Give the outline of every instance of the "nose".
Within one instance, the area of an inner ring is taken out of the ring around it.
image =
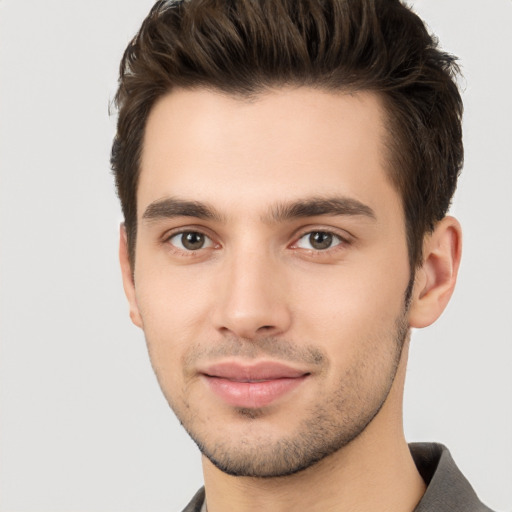
[[[216,329],[223,333],[246,339],[255,339],[266,336],[273,336],[284,333],[289,329],[291,321],[291,314],[286,295],[285,276],[278,262],[267,253],[251,251],[240,251],[225,261],[214,314],[214,321]]]

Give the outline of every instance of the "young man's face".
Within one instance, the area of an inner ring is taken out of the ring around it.
[[[132,320],[144,329],[151,360],[164,394],[181,422],[211,461],[226,472],[239,475],[272,476],[293,473],[340,449],[357,436],[380,410],[390,391],[408,329],[405,295],[410,278],[404,219],[400,197],[387,178],[383,118],[378,98],[370,94],[334,94],[305,88],[273,90],[250,102],[207,90],[176,91],[161,99],[152,110],[146,130],[137,198],[138,217],[134,285],[125,271],[125,284],[132,308]]]

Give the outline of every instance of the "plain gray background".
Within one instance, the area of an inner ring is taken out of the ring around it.
[[[0,512],[180,511],[201,483],[200,458],[193,444],[182,431],[159,391],[149,363],[142,334],[129,321],[117,263],[117,237],[120,214],[107,161],[116,120],[108,116],[108,104],[116,88],[117,70],[122,51],[151,6],[148,0],[91,0],[80,2],[65,0],[0,0],[0,135],[1,191],[0,502]],[[445,443],[483,500],[496,510],[512,511],[512,270],[512,96],[509,89],[512,81],[512,2],[508,0],[417,0],[414,5],[447,49],[460,57],[464,73],[466,163],[452,212],[461,220],[466,238],[458,288],[447,311],[435,326],[413,334],[405,404],[406,432],[409,440],[435,440]]]

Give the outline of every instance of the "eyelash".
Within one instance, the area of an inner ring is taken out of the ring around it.
[[[211,236],[210,236],[200,229],[188,228],[190,229],[184,229],[170,233],[166,234],[163,241],[172,251],[182,256],[195,257],[202,253],[204,249],[212,249],[220,245],[215,243]],[[196,250],[189,249],[177,247],[170,241],[174,238],[185,235],[187,234],[194,234],[202,236],[211,243],[206,247],[202,247]]]
[[[332,253],[334,251],[341,250],[353,243],[348,236],[344,236],[330,229],[324,229],[319,228],[315,229],[310,229],[301,232],[300,236],[296,237],[294,242],[287,247],[302,249],[311,255],[319,256]],[[221,246],[215,242],[213,238],[200,229],[188,228],[190,229],[183,229],[165,235],[163,241],[173,252],[190,257],[195,257],[203,253],[203,249],[214,249]],[[187,234],[196,234],[204,237],[211,243],[206,247],[201,247],[196,250],[177,247],[171,243],[171,239]],[[311,237],[314,234],[322,234],[330,236],[337,241],[337,243],[324,249],[306,248],[298,246],[299,242],[307,236]]]
[[[312,254],[319,255],[342,249],[351,243],[348,237],[340,235],[340,234],[329,229],[310,229],[310,230],[303,232],[296,240],[292,245],[292,247],[297,247],[307,251]],[[334,244],[324,249],[320,249],[300,247],[299,246],[300,241],[316,234],[321,234],[326,235],[332,238],[333,243],[338,242]]]

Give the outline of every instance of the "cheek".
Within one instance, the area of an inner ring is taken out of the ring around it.
[[[358,332],[361,334],[384,329],[395,321],[403,310],[405,293],[409,277],[407,270],[397,272],[391,267],[402,268],[397,265],[387,266],[369,265],[324,268],[316,272],[296,273],[293,279],[295,285],[293,293],[294,316],[299,325],[307,323],[309,329],[326,333],[336,333],[340,335]]]
[[[142,267],[136,275],[136,291],[137,301],[144,323],[144,329],[160,331],[185,333],[190,329],[197,327],[200,319],[206,307],[206,303],[211,300],[212,290],[203,272],[199,272],[191,267],[179,267],[174,269],[168,265],[153,264]]]
[[[408,274],[394,278],[382,278],[376,273],[369,271],[360,275],[345,275],[339,279],[334,279],[320,291],[318,287],[307,286],[310,291],[308,299],[303,301],[297,311],[296,333],[306,342],[311,342],[326,353],[331,366],[326,376],[325,389],[346,389],[348,385],[358,390],[357,395],[364,403],[371,403],[378,395],[374,390],[384,390],[388,384],[399,355],[401,338],[406,334],[399,329],[398,321],[403,320],[404,310],[404,296],[408,280]]]
[[[188,348],[199,340],[204,341],[208,336],[205,326],[205,320],[209,309],[205,301],[211,300],[212,293],[207,291],[207,287],[203,280],[196,279],[178,272],[158,272],[153,270],[149,272],[140,272],[136,279],[136,297],[143,324],[143,328],[152,365],[162,388],[166,391],[179,385],[182,376],[183,358]]]

